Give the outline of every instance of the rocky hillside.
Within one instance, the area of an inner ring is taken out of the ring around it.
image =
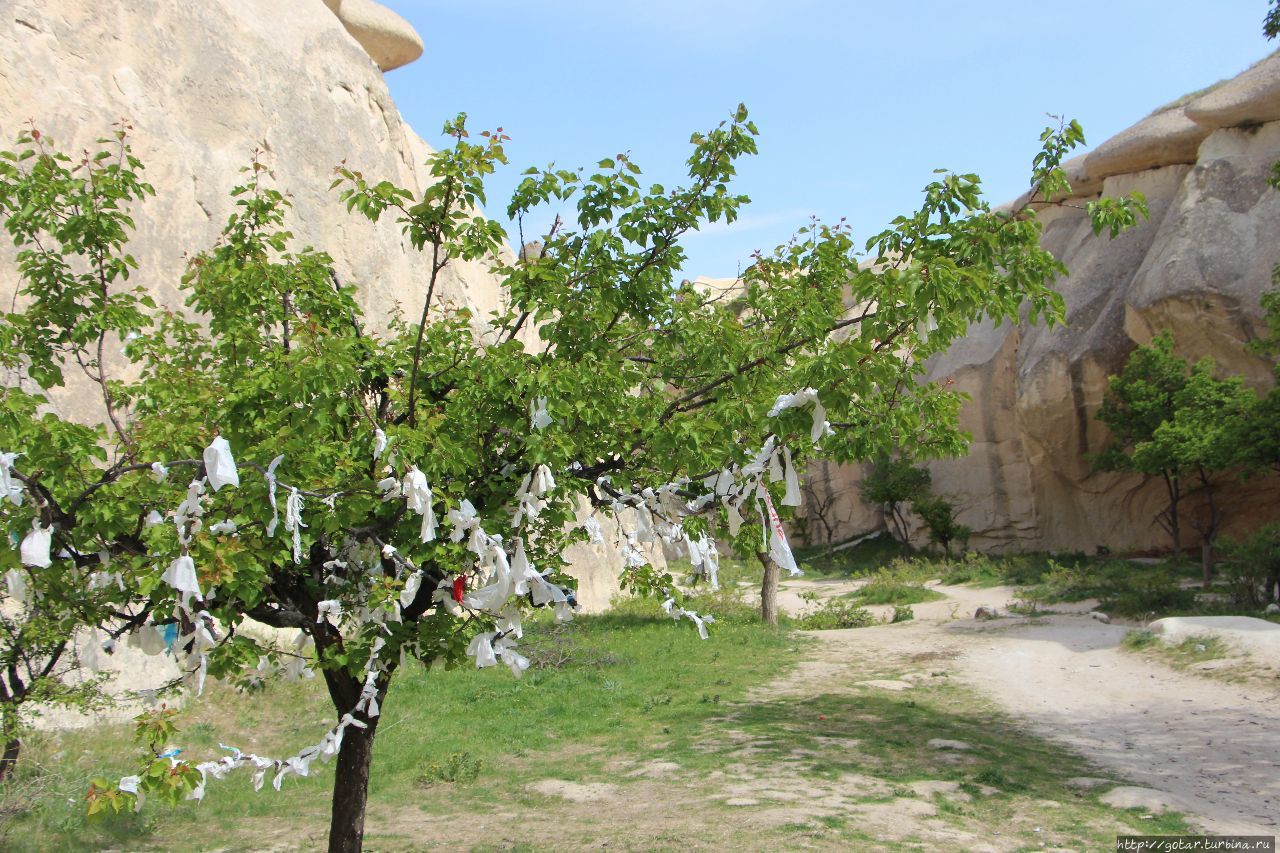
[[[932,464],[935,490],[957,496],[978,548],[1091,550],[1101,544],[1114,549],[1160,548],[1168,538],[1150,521],[1163,506],[1163,487],[1134,477],[1091,473],[1088,457],[1106,444],[1105,427],[1093,418],[1108,383],[1131,351],[1165,328],[1173,332],[1180,354],[1194,358],[1212,355],[1225,370],[1242,374],[1258,388],[1272,381],[1269,366],[1244,350],[1260,328],[1259,296],[1270,287],[1272,267],[1280,260],[1280,194],[1266,185],[1272,163],[1280,159],[1280,55],[1275,55],[1214,89],[1157,112],[1068,164],[1075,194],[1063,206],[1043,211],[1044,245],[1065,263],[1071,274],[1057,284],[1068,306],[1067,328],[981,325],[928,368],[929,379],[951,379],[973,398],[961,416],[974,441],[969,457]],[[1115,240],[1093,235],[1082,205],[1092,198],[1125,194],[1140,190],[1150,205],[1151,220]],[[833,490],[837,499],[830,511],[840,532],[849,536],[875,527],[879,518],[857,500],[858,470],[824,471],[814,471],[819,496]],[[1237,530],[1280,518],[1275,483],[1254,483],[1230,490],[1228,516]]]

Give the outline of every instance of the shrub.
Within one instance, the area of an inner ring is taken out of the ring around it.
[[[1223,567],[1221,574],[1226,583],[1231,602],[1240,607],[1250,609],[1262,609],[1268,604],[1277,600],[1280,584],[1280,524],[1270,524],[1261,528],[1252,536],[1240,541],[1227,542],[1223,552],[1233,560]]]
[[[796,626],[803,630],[829,630],[867,627],[879,623],[871,612],[844,599],[831,599],[819,609],[796,620]]]
[[[958,522],[955,505],[945,497],[928,495],[916,498],[913,502],[912,507],[916,514],[920,516],[927,529],[930,542],[942,546],[945,555],[949,558],[951,553],[951,544],[955,542],[963,546],[967,541],[971,533],[971,528]]]

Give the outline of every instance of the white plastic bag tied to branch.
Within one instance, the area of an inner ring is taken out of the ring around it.
[[[197,599],[201,598],[197,575],[193,559],[188,554],[183,554],[172,561],[160,579],[178,592],[183,594],[185,600],[194,595]]]
[[[810,403],[814,405],[811,431],[811,441],[815,444],[832,431],[826,419],[826,411],[819,399],[817,390],[812,388],[806,388],[791,394],[783,394],[778,396],[768,413],[768,417],[776,417],[784,411],[791,408],[798,408]]]
[[[20,605],[26,605],[28,601],[28,586],[24,573],[18,569],[9,569],[5,575],[6,590],[11,599]]]
[[[401,484],[401,491],[406,500],[406,509],[421,516],[420,541],[424,543],[434,541],[437,535],[437,520],[433,505],[434,497],[425,475],[415,466],[411,466]]]
[[[786,538],[781,522],[769,496],[766,490],[764,497],[765,504],[767,509],[770,532],[768,548],[769,556],[781,567],[787,570],[792,577],[804,574],[798,567]]]
[[[203,460],[208,481],[214,492],[218,491],[224,486],[239,487],[240,483],[237,469],[228,442],[219,435],[213,439],[209,446],[203,451]]]
[[[202,502],[205,486],[205,480],[193,480],[188,487],[187,495],[174,512],[173,517],[179,541],[184,546],[190,543],[191,537],[200,532],[202,528],[202,517],[205,510]]]
[[[793,464],[789,448],[783,447],[782,451],[783,457],[785,493],[781,503],[786,506],[799,507],[803,503],[797,473]]]
[[[32,523],[32,528],[23,539],[20,545],[20,560],[23,565],[36,568],[46,568],[51,566],[51,528],[42,526],[37,518]]]
[[[548,401],[546,397],[538,397],[531,404],[530,413],[531,425],[534,430],[543,430],[554,422],[548,413],[547,409]]]
[[[22,483],[15,475],[13,469],[13,463],[20,454],[15,452],[0,452],[0,502],[6,499],[16,506],[21,506],[24,499],[24,493]]]

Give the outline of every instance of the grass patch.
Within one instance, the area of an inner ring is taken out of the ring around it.
[[[383,707],[370,788],[370,839],[379,837],[379,816],[407,809],[414,813],[443,814],[461,806],[450,798],[424,793],[427,786],[467,785],[463,804],[482,814],[502,803],[521,802],[525,783],[544,778],[577,779],[601,772],[609,753],[644,753],[660,740],[677,746],[695,739],[707,719],[723,712],[720,702],[740,700],[750,686],[769,680],[792,662],[798,640],[785,632],[718,616],[711,640],[701,642],[689,622],[673,623],[650,601],[630,601],[607,615],[580,618],[559,630],[541,619],[526,625],[525,644],[554,664],[530,670],[518,681],[504,667],[442,671],[407,670],[398,677]],[[288,777],[281,791],[253,791],[248,772],[211,782],[205,801],[172,809],[152,803],[140,814],[85,820],[81,800],[92,776],[118,776],[133,772],[136,750],[127,724],[32,735],[13,784],[0,788],[0,846],[7,850],[190,849],[191,838],[206,838],[229,850],[260,849],[276,845],[323,846],[334,764],[315,763],[309,778]],[[184,714],[176,744],[198,761],[217,754],[218,741],[267,755],[286,756],[316,741],[335,720],[319,678],[307,682],[271,685],[250,700],[214,683]]]
[[[859,576],[874,572],[892,561],[916,553],[908,546],[904,546],[887,533],[882,532],[851,547],[835,550],[827,546],[814,546],[795,549],[796,559],[806,574],[831,577]]]
[[[824,602],[816,609],[801,617],[791,620],[793,626],[802,630],[834,630],[867,627],[881,623],[873,613],[845,598],[833,598]]]
[[[908,605],[945,599],[945,595],[925,587],[919,582],[902,580],[887,571],[882,571],[864,586],[849,594],[850,598],[862,605]]]
[[[1207,635],[1187,637],[1177,643],[1166,643],[1155,632],[1145,629],[1138,629],[1128,632],[1122,641],[1122,648],[1156,658],[1177,669],[1185,669],[1193,665],[1226,658],[1230,656],[1230,648],[1221,638]]]

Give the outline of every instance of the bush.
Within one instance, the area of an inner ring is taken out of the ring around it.
[[[1277,600],[1280,584],[1280,524],[1270,524],[1261,528],[1252,536],[1244,540],[1227,542],[1222,551],[1233,561],[1223,566],[1221,575],[1226,583],[1231,602],[1236,606],[1247,609],[1263,609],[1268,604]]]
[[[829,630],[867,627],[879,623],[874,615],[864,608],[858,606],[845,599],[831,599],[817,610],[796,620],[794,625],[803,630]]]
[[[851,594],[851,598],[861,604],[884,604],[907,605],[929,601],[940,600],[946,596],[924,587],[920,583],[901,579],[892,566],[888,569],[880,571],[863,587]],[[913,576],[919,573],[912,571]]]
[[[912,507],[915,513],[920,516],[927,529],[930,542],[942,546],[945,555],[949,558],[951,553],[951,545],[954,541],[963,547],[971,533],[971,528],[958,522],[955,505],[945,497],[926,495],[916,498],[913,502]]]
[[[912,607],[907,604],[897,604],[894,608],[890,622],[893,624],[914,620],[914,613]]]
[[[1182,588],[1176,579],[1164,571],[1135,571],[1119,577],[1107,578],[1099,590],[1098,598],[1103,609],[1116,614],[1128,616],[1144,616],[1194,610],[1197,602],[1196,591]]]
[[[1051,558],[1047,563],[1047,569],[1040,582],[1029,591],[1029,597],[1041,602],[1049,603],[1068,601],[1076,601],[1098,596],[1101,579],[1095,568],[1087,564],[1065,565]]]
[[[469,753],[464,751],[451,754],[441,761],[434,761],[426,765],[417,780],[420,785],[429,786],[437,783],[468,784],[475,781],[483,768],[483,762]]]

